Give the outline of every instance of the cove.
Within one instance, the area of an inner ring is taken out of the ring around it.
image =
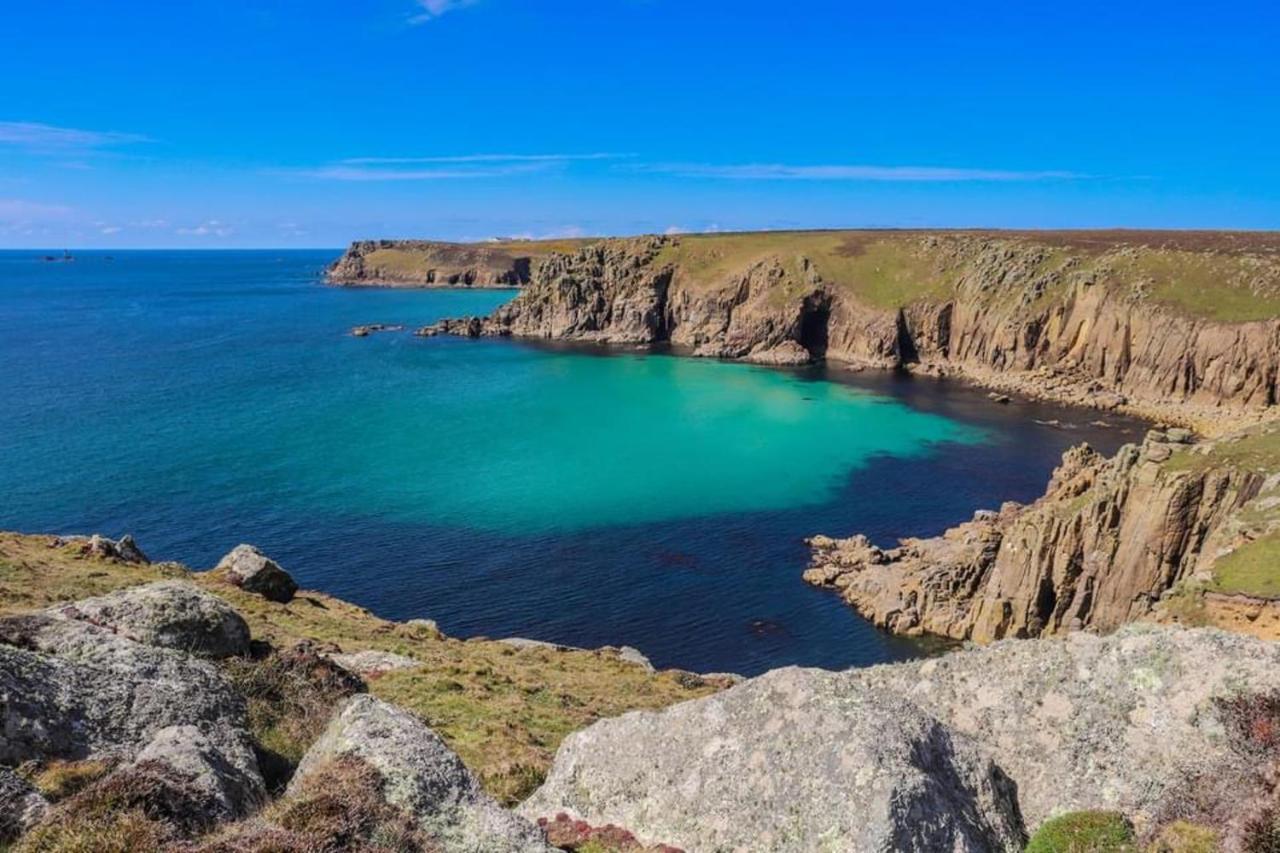
[[[36,253],[0,252],[0,528],[39,532],[132,532],[153,556],[205,567],[242,540],[258,545],[284,563],[303,584],[360,603],[389,618],[432,617],[451,635],[528,636],[582,646],[634,644],[661,666],[749,673],[788,663],[838,667],[874,663],[918,653],[917,645],[876,632],[829,595],[801,583],[806,534],[866,532],[878,541],[937,532],[981,507],[1035,496],[1064,448],[1086,438],[1105,451],[1122,441],[1129,426],[1091,427],[1089,415],[1029,404],[996,407],[974,391],[946,383],[818,368],[788,371],[638,352],[538,346],[507,340],[418,339],[403,333],[350,338],[349,327],[366,321],[422,325],[442,317],[490,311],[513,292],[349,290],[322,287],[317,276],[332,252],[82,252],[74,263],[40,264]]]

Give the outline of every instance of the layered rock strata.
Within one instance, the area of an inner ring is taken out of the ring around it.
[[[1262,255],[1176,254],[1129,244],[1120,232],[1103,248],[1050,245],[1035,236],[944,232],[882,236],[853,233],[818,254],[804,235],[771,244],[762,236],[760,251],[718,250],[709,238],[653,237],[609,240],[532,260],[525,292],[490,316],[436,326],[435,331],[635,344],[670,343],[697,355],[773,364],[797,364],[825,358],[860,367],[905,368],[935,374],[958,374],[1009,393],[1165,417],[1210,430],[1242,415],[1258,417],[1275,405],[1280,352],[1280,318],[1223,321],[1162,294],[1148,270],[1174,265],[1168,290],[1187,303],[1196,283],[1178,279],[1177,263],[1218,262],[1235,277],[1221,286],[1252,287],[1260,304],[1273,295],[1280,277],[1268,242]]]
[[[1184,460],[1207,459],[1215,450],[1211,443],[1191,451],[1187,431],[1150,432],[1141,445],[1125,445],[1113,458],[1104,458],[1085,445],[1067,451],[1044,496],[1028,507],[1008,502],[998,511],[978,511],[973,519],[931,539],[905,539],[895,548],[878,548],[860,534],[847,539],[812,537],[812,565],[803,576],[809,583],[832,588],[874,624],[907,635],[930,634],[982,642],[1008,637],[1032,637],[1088,628],[1105,632],[1152,614],[1161,599],[1180,583],[1203,573],[1229,543],[1234,520],[1263,490],[1269,474],[1250,466],[1185,464]]]

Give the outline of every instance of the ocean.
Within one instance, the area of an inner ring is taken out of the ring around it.
[[[323,286],[319,277],[335,251],[79,252],[72,262],[45,263],[39,251],[0,251],[0,530],[133,534],[149,555],[207,569],[237,543],[254,543],[283,564],[302,584],[358,603],[390,619],[433,618],[452,636],[522,636],[579,646],[632,645],[663,667],[750,674],[787,664],[840,668],[903,659],[926,649],[872,628],[831,594],[803,584],[807,535],[865,533],[883,545],[903,536],[936,534],[980,508],[1037,497],[1064,449],[1083,440],[1106,452],[1138,436],[1138,424],[1048,405],[1018,402],[1003,407],[958,382],[819,367],[785,370],[685,358],[644,350],[411,336],[410,329],[444,317],[489,312],[515,291],[344,289]],[[353,338],[349,328],[362,323],[404,324],[407,330]]]

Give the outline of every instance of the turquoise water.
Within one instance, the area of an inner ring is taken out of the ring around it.
[[[350,325],[373,322],[421,324],[446,316],[488,312],[512,292],[343,290],[319,286],[316,275],[333,253],[276,252],[80,254],[74,263],[40,264],[33,253],[0,253],[0,527],[33,531],[132,531],[153,555],[207,566],[240,541],[255,542],[279,557],[303,582],[360,602],[391,617],[431,616],[458,633],[524,634],[576,644],[630,643],[667,665],[746,671],[792,662],[838,666],[901,657],[913,647],[874,632],[828,595],[801,584],[804,534],[864,530],[882,536],[934,531],[986,504],[1038,488],[1071,436],[1036,431],[1025,411],[1019,419],[949,391],[918,399],[924,386],[824,381],[822,370],[786,371],[636,352],[545,348],[505,340],[420,339],[398,332],[353,339]],[[1015,470],[994,473],[990,461],[1011,451]]]

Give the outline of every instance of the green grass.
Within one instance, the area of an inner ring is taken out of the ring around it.
[[[253,637],[285,650],[303,639],[336,644],[346,652],[377,648],[421,660],[423,669],[391,673],[369,681],[370,693],[421,714],[496,796],[508,803],[528,793],[549,767],[562,737],[599,719],[637,709],[655,709],[715,692],[724,685],[705,683],[673,670],[654,674],[602,651],[517,650],[503,643],[481,640],[464,641],[382,619],[359,606],[312,591],[303,591],[288,605],[273,603],[228,584],[215,573],[192,573],[178,564],[132,566],[82,557],[71,548],[49,548],[50,537],[0,533],[0,615],[31,610],[165,578],[185,577],[225,599],[248,621]],[[279,735],[271,746],[296,759],[297,733],[274,729],[268,719],[263,732]]]
[[[1150,297],[1183,313],[1224,322],[1242,322],[1273,319],[1280,314],[1280,264],[1252,256],[1159,249],[1142,249],[1115,264],[1124,281],[1150,281]]]
[[[1079,811],[1060,816],[1045,822],[1032,836],[1026,848],[1026,853],[1130,853],[1138,850],[1132,827],[1120,813],[1104,811]]]
[[[1214,580],[1211,588],[1217,592],[1248,595],[1253,597],[1272,599],[1280,598],[1280,532],[1272,532],[1242,546],[1216,561],[1213,567]]]

